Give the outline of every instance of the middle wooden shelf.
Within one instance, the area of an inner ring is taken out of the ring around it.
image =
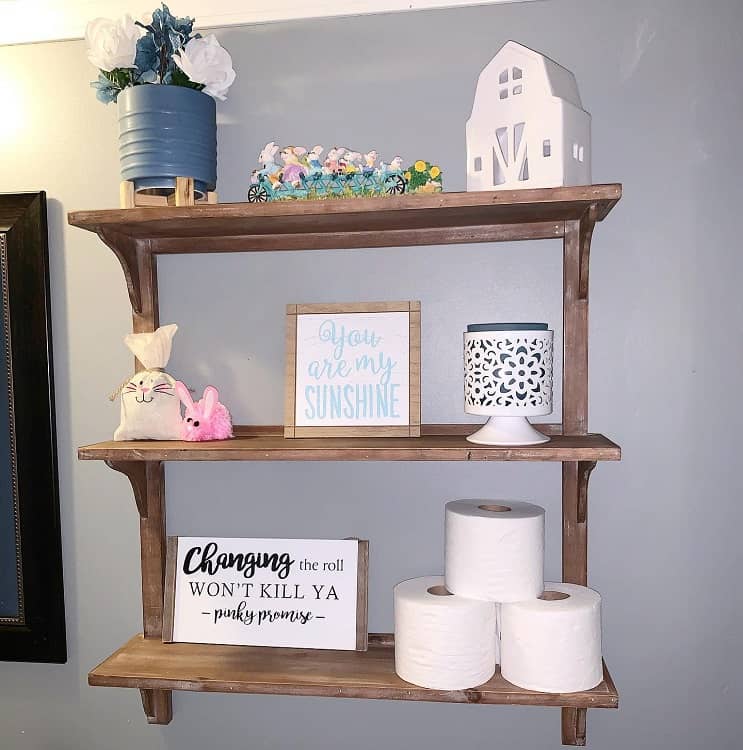
[[[551,436],[550,442],[529,446],[501,446],[479,445],[467,441],[465,436],[476,430],[477,424],[422,425],[420,438],[397,437],[393,438],[306,438],[284,439],[282,426],[235,426],[236,437],[229,440],[208,442],[162,441],[107,441],[79,448],[78,457],[83,460],[103,460],[111,462],[184,461],[489,461],[618,461],[621,457],[620,447],[601,434],[562,435],[560,425],[536,424],[537,429]]]

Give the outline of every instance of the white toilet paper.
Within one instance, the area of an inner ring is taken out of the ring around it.
[[[500,605],[501,649],[501,673],[506,680],[522,688],[545,692],[565,693],[593,689],[603,680],[601,649],[601,597],[596,591],[579,585],[547,582],[542,598]]]
[[[402,679],[420,686],[443,690],[458,690],[476,687],[488,681],[494,675],[496,664],[496,607],[494,603],[462,598],[446,592],[442,575],[405,580],[394,588],[395,632],[395,670]]]
[[[543,591],[544,537],[544,508],[529,503],[509,500],[458,500],[446,503],[445,518],[445,576],[447,589],[459,596],[498,602],[509,602],[535,598]]]

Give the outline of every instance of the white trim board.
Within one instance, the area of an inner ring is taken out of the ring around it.
[[[287,20],[342,16],[528,1],[533,0],[254,0],[249,3],[243,0],[170,0],[171,11],[196,17],[198,28],[204,28],[263,23]],[[112,18],[128,13],[137,18],[147,16],[158,4],[157,0],[0,0],[0,45],[75,39],[83,38],[85,26],[89,20],[100,16]]]

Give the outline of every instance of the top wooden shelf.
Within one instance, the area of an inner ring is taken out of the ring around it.
[[[621,184],[583,186],[507,191],[444,193],[429,195],[408,195],[361,199],[334,199],[311,201],[283,201],[258,204],[240,203],[186,207],[144,208],[70,212],[69,224],[97,233],[109,244],[136,244],[137,250],[149,253],[192,253],[409,246],[561,237],[566,234],[565,222],[579,220],[592,210],[596,220],[603,220],[621,196]]]

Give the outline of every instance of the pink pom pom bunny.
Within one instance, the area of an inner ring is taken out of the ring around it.
[[[176,381],[175,386],[176,391],[185,408],[185,416],[182,423],[182,439],[188,441],[199,441],[222,440],[233,437],[232,420],[229,411],[219,400],[218,390],[212,386],[207,386],[204,390],[202,399],[195,404],[188,389],[182,381]]]

